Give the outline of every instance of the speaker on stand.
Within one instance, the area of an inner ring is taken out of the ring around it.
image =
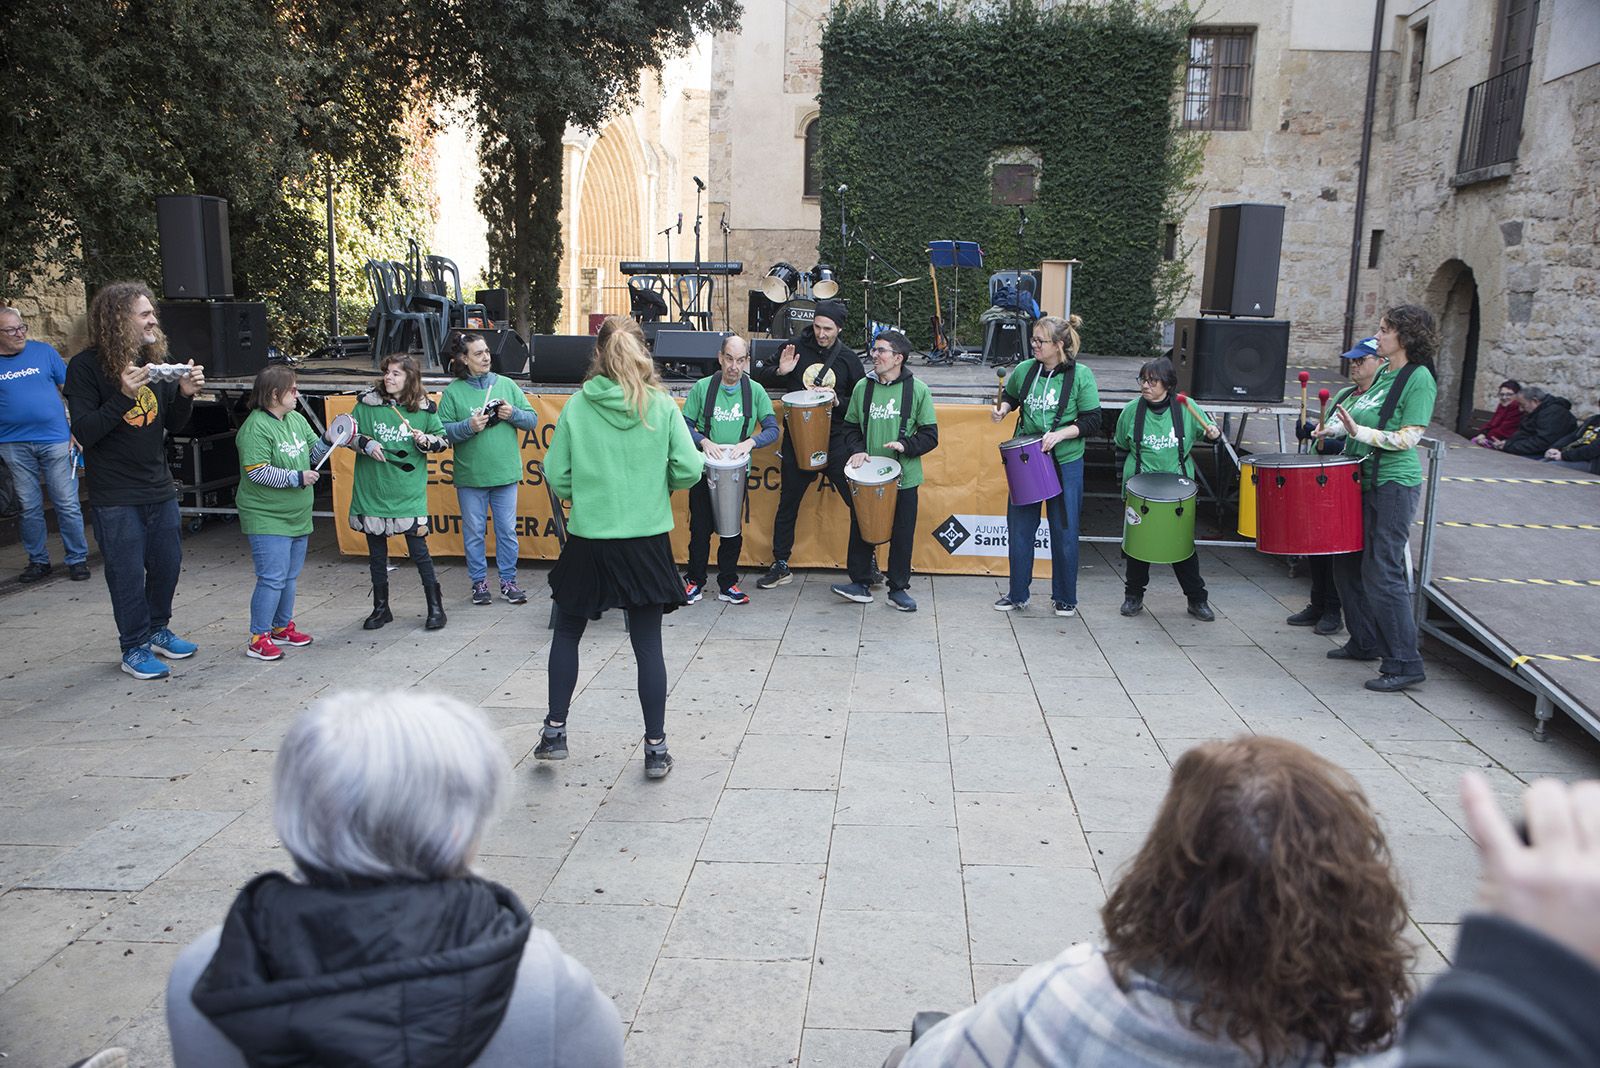
[[[1284,400],[1290,323],[1283,320],[1197,318],[1175,319],[1172,357],[1178,376],[1178,389],[1199,401],[1278,403]]]
[[[172,360],[183,362],[192,359],[204,367],[208,379],[240,378],[252,376],[267,366],[268,334],[266,305],[262,302],[208,301],[161,301],[158,310],[160,325],[167,338]]]
[[[173,195],[156,197],[158,232],[163,274],[163,295],[168,300],[231,300],[234,295],[228,221],[228,202],[222,197],[193,195]]]
[[[534,383],[573,384],[582,382],[589,368],[597,340],[591,335],[534,335],[528,338],[531,355],[529,378]]]
[[[1240,203],[1212,207],[1209,213],[1200,307],[1202,315],[1251,316],[1271,319],[1274,315],[1285,212],[1283,205]]]

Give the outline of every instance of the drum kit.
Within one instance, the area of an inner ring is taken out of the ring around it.
[[[781,261],[772,266],[759,285],[761,293],[777,307],[768,333],[775,337],[791,337],[810,324],[814,317],[817,302],[834,298],[841,292],[836,273],[830,265],[819,263],[804,273],[789,262]]]

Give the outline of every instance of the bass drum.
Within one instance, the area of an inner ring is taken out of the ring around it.
[[[802,272],[791,263],[780,261],[772,266],[760,284],[760,289],[765,296],[774,303],[781,304],[788,300],[799,290],[803,277]]]
[[[785,303],[774,313],[769,334],[775,338],[794,338],[810,327],[815,317],[816,302],[811,300],[792,300]]]

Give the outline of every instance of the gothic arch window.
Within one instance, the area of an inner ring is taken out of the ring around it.
[[[821,190],[821,183],[817,171],[815,158],[818,145],[819,121],[817,116],[812,116],[805,123],[803,129],[804,158],[803,167],[803,197],[819,197]]]

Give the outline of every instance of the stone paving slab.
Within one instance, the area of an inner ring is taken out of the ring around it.
[[[280,736],[298,708],[338,688],[420,684],[482,705],[517,767],[504,811],[481,848],[480,870],[516,890],[540,923],[592,972],[629,1027],[629,1063],[874,1068],[920,1009],[958,1009],[1075,938],[1097,938],[1103,897],[1142,842],[1175,760],[1195,743],[1252,731],[1291,737],[1348,769],[1363,786],[1387,833],[1408,898],[1419,981],[1446,968],[1477,871],[1455,798],[1460,772],[1477,768],[1509,804],[1533,777],[1600,774],[1600,743],[1558,720],[1547,743],[1533,741],[1530,703],[1519,691],[1429,648],[1429,683],[1408,695],[1374,695],[1360,688],[1367,666],[1326,661],[1333,640],[1281,622],[1305,602],[1305,580],[1250,552],[1202,553],[1218,624],[1191,621],[1175,584],[1157,568],[1142,616],[1123,619],[1116,547],[1086,546],[1078,617],[991,611],[1004,580],[983,576],[916,577],[917,615],[846,603],[826,590],[837,575],[809,572],[737,609],[709,600],[667,617],[668,731],[678,765],[665,782],[644,780],[633,653],[619,620],[603,619],[585,631],[567,763],[530,760],[546,705],[544,571],[527,571],[530,605],[470,607],[459,561],[439,561],[451,623],[440,633],[422,630],[420,597],[407,587],[395,625],[364,633],[365,567],[336,555],[328,531],[315,535],[297,617],[319,640],[275,665],[242,657],[249,557],[235,528],[221,524],[188,539],[175,619],[206,644],[166,682],[137,684],[115,670],[115,634],[102,587],[49,582],[0,599],[0,645],[25,651],[0,678],[0,1049],[10,1063],[66,1064],[113,1040],[133,1047],[135,1065],[166,1066],[163,980],[177,949],[220,919],[239,887],[258,871],[290,867],[271,825],[270,773]]]

